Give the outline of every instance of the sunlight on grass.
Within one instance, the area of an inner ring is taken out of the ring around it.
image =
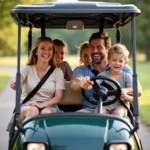
[[[13,56],[15,57],[0,57],[1,62],[0,60],[0,66],[17,66],[17,57]],[[22,56],[20,62],[21,60],[21,65],[25,65],[27,61],[27,56]]]
[[[145,124],[149,126],[150,126],[150,118],[148,114],[149,114],[150,106],[150,89],[146,90],[144,90],[142,95],[139,99],[139,110],[141,118],[144,123]]]
[[[146,90],[144,90],[142,95],[139,99],[139,103],[141,106],[146,105],[150,106],[150,89]]]

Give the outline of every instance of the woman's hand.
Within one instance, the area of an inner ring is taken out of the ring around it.
[[[35,101],[30,101],[26,102],[26,105],[29,106],[34,106],[38,107],[38,103]]]
[[[40,109],[41,109],[45,107],[44,102],[39,102],[33,101],[29,101],[25,104],[29,106],[34,106]]]
[[[16,90],[16,77],[12,79],[10,86],[13,90]],[[23,83],[25,79],[23,78],[25,77],[21,76],[21,85]]]
[[[16,78],[12,80],[11,83],[10,87],[14,90],[16,90]]]

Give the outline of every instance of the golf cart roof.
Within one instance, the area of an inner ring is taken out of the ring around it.
[[[125,26],[126,25],[130,22],[133,15],[134,13],[136,17],[138,15],[142,12],[135,5],[131,4],[127,5],[123,5],[119,3],[97,2],[72,2],[68,3],[56,2],[44,2],[46,3],[42,3],[27,5],[18,5],[11,11],[11,15],[14,20],[18,25],[19,20],[20,21],[22,26],[31,26],[36,28],[40,28],[43,21],[45,22],[45,28],[55,28],[64,29],[68,25],[68,21],[78,21],[78,24],[80,24],[81,28],[99,28],[100,24],[103,24],[103,28],[112,28],[117,26],[117,25],[121,26]]]

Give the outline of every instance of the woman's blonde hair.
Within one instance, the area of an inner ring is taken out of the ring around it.
[[[42,36],[43,37],[39,37],[36,41],[33,49],[31,50],[30,55],[27,62],[27,65],[35,65],[37,62],[37,57],[36,53],[39,46],[42,42],[48,41],[52,44],[53,48],[53,55],[49,62],[49,65],[54,66],[56,66],[54,55],[55,55],[55,50],[54,46],[53,41],[50,37]]]
[[[110,59],[112,55],[117,53],[118,54],[123,54],[125,58],[125,61],[128,62],[129,55],[129,51],[127,49],[125,45],[120,44],[116,44],[112,46],[109,51],[108,56],[108,61]]]
[[[83,63],[81,57],[84,49],[90,48],[90,46],[88,42],[86,41],[82,43],[81,44],[78,48],[77,46],[78,50],[78,53],[80,57],[79,64],[81,65]]]

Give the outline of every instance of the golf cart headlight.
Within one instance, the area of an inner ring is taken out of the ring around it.
[[[27,150],[46,150],[46,148],[44,144],[42,143],[28,143],[27,146]]]
[[[111,144],[109,148],[109,150],[128,150],[128,146],[125,144]]]

